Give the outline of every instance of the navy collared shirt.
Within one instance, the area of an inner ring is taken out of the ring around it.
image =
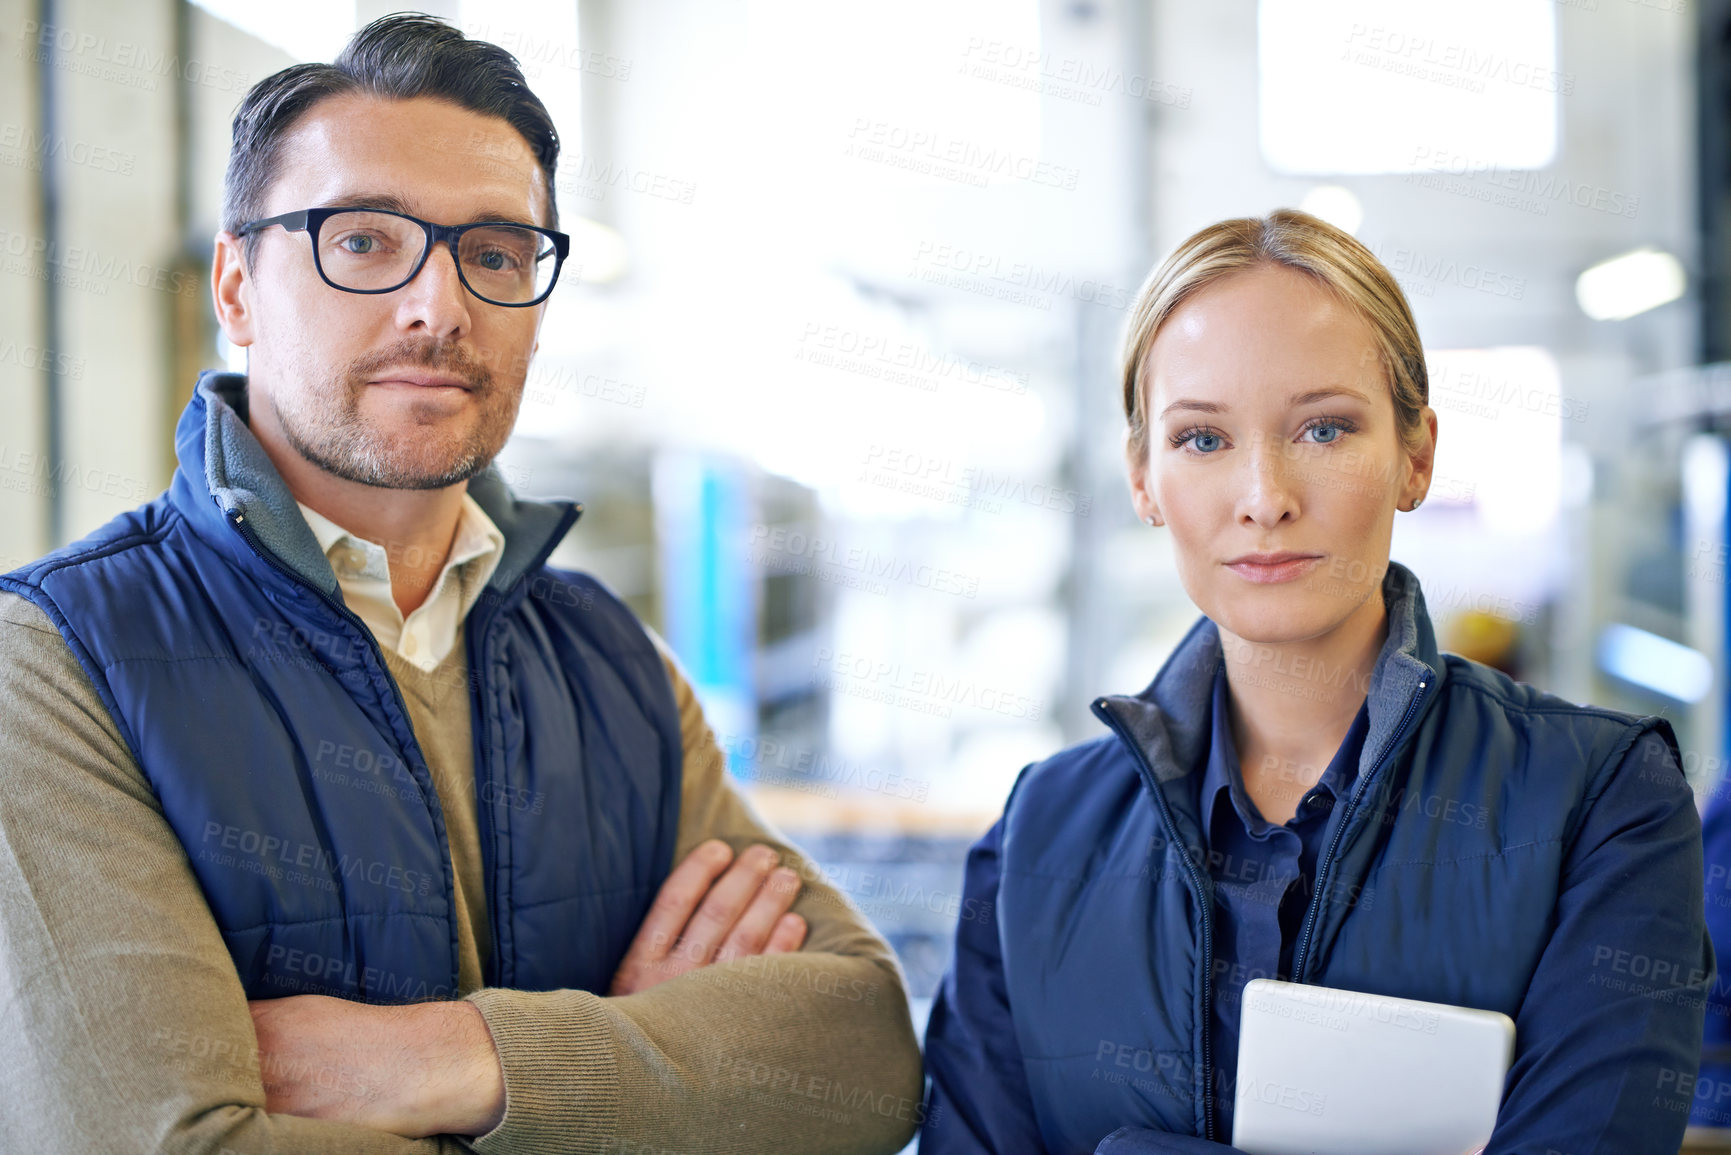
[[[1210,749],[1198,800],[1208,866],[1215,885],[1212,1039],[1215,1113],[1220,1137],[1232,1135],[1242,990],[1254,978],[1288,979],[1296,941],[1310,900],[1315,869],[1335,805],[1353,786],[1368,727],[1368,700],[1362,704],[1338,750],[1316,784],[1305,791],[1292,820],[1278,826],[1263,818],[1246,792],[1230,725],[1227,678],[1223,666],[1217,667],[1213,687]],[[1294,791],[1301,771],[1294,767],[1292,775]]]

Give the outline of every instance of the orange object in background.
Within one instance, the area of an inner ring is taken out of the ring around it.
[[[1477,610],[1466,610],[1451,618],[1443,631],[1442,648],[1499,670],[1519,679],[1519,655],[1520,629],[1517,623],[1499,615]]]

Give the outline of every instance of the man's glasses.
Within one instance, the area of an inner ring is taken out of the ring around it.
[[[304,231],[311,237],[316,270],[327,285],[343,291],[366,294],[388,293],[404,287],[418,275],[434,245],[443,242],[449,247],[464,287],[481,300],[508,307],[528,307],[542,302],[552,290],[569,251],[569,236],[557,231],[504,222],[484,222],[453,226],[438,225],[396,212],[375,209],[315,208],[248,222],[237,231],[241,237],[279,224],[289,232]]]

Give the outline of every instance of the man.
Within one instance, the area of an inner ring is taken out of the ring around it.
[[[551,196],[558,139],[509,55],[424,16],[392,16],[364,28],[333,65],[297,65],[257,84],[238,110],[212,285],[220,325],[249,355],[248,375],[206,374],[177,429],[180,467],[167,494],[0,581],[0,980],[7,1031],[0,1148],[35,1151],[425,1152],[438,1151],[895,1151],[912,1134],[920,1092],[919,1057],[894,956],[848,904],[734,794],[690,686],[644,628],[594,580],[544,564],[577,515],[568,504],[517,500],[488,466],[512,428],[546,299],[565,253]]]

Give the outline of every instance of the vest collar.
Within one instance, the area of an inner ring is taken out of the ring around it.
[[[1148,687],[1134,696],[1109,696],[1095,701],[1094,712],[1140,748],[1160,788],[1203,769],[1208,749],[1211,717],[1210,700],[1216,668],[1223,659],[1219,628],[1204,616],[1195,623]],[[1394,736],[1422,682],[1428,686],[1427,699],[1431,701],[1445,669],[1416,575],[1392,559],[1381,584],[1389,624],[1386,639],[1374,664],[1367,693],[1369,727],[1359,765],[1360,775],[1367,773]],[[1194,816],[1193,791],[1166,789],[1169,799],[1187,815]]]
[[[210,371],[202,373],[176,428],[177,473],[171,492],[177,505],[210,540],[234,541],[232,526],[213,524],[242,514],[260,543],[299,578],[331,597],[338,593],[337,579],[285,482],[249,428],[245,375]],[[531,501],[514,496],[493,464],[469,480],[467,490],[505,537],[504,551],[487,587],[505,593],[545,560],[581,513],[581,507],[567,500]]]

